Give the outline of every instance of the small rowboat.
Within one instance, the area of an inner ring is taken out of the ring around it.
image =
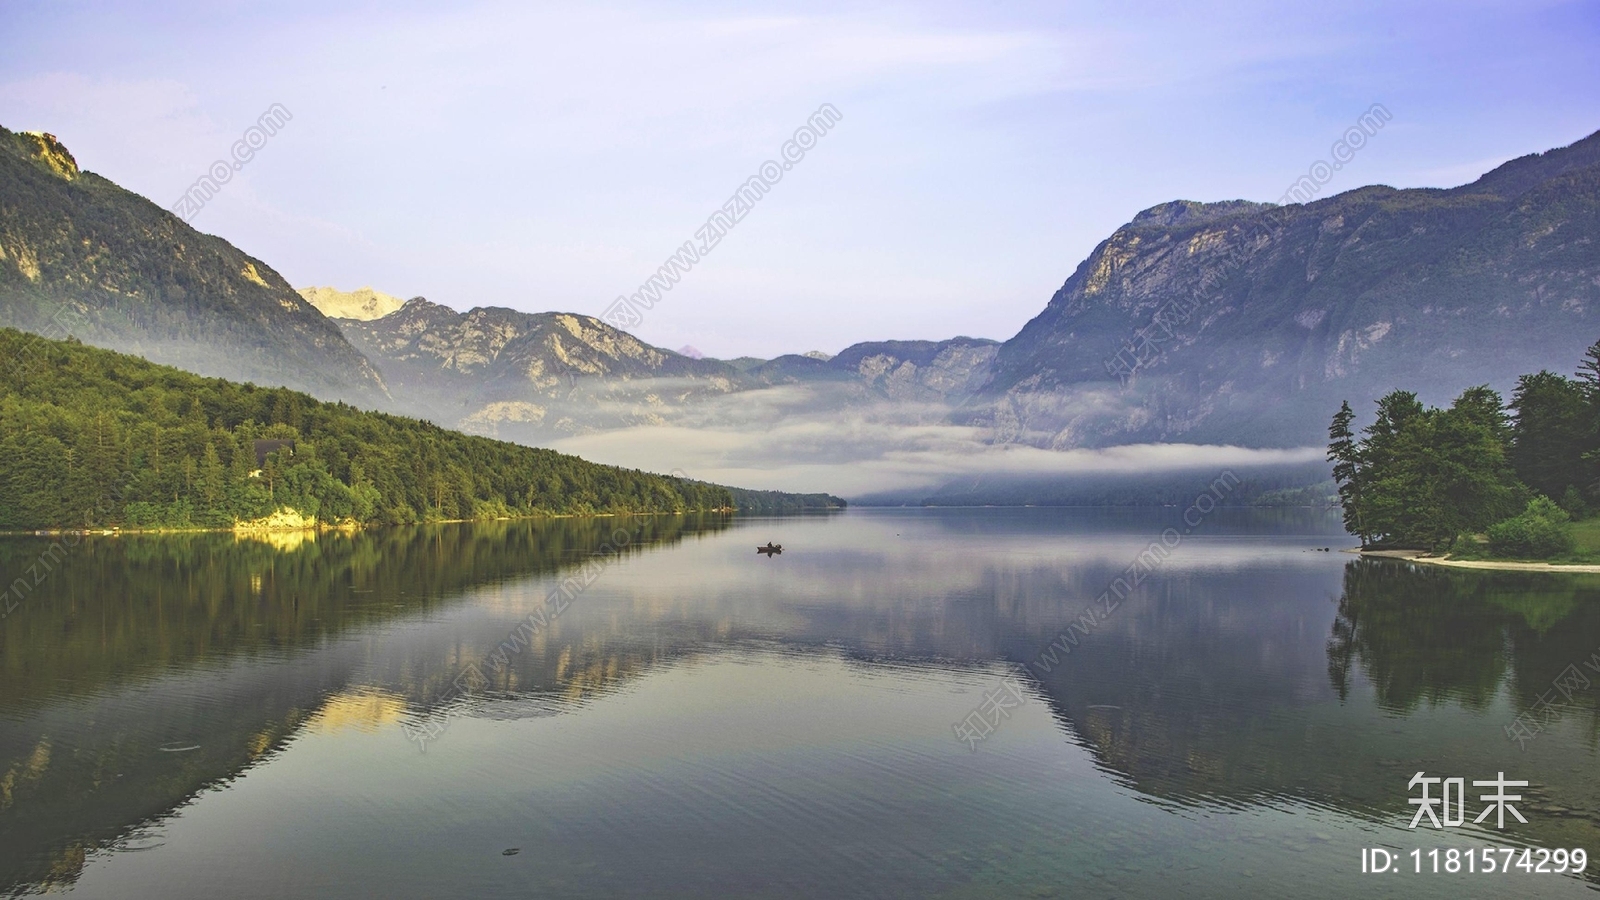
[[[759,546],[756,548],[758,553],[765,554],[769,556],[782,553],[782,546],[769,542],[764,546]]]

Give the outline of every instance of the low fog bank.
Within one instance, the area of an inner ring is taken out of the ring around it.
[[[901,405],[879,405],[777,415],[767,406],[752,407],[750,420],[636,426],[558,438],[548,446],[594,461],[659,472],[680,471],[694,478],[755,489],[830,493],[867,503],[1069,503],[1078,485],[1134,481],[1166,474],[1208,474],[1207,482],[1225,470],[1271,473],[1273,487],[1299,487],[1327,479],[1323,447],[1256,449],[1225,445],[1147,444],[1056,450],[1016,443],[997,443],[990,429],[948,424],[932,409]]]
[[[1161,506],[1188,507],[1204,494],[1210,496],[1205,506],[1309,506],[1327,508],[1335,493],[1328,464],[1322,461],[1288,464],[1247,460],[1239,464],[1147,470],[1136,472],[1108,471],[1053,475],[984,474],[952,479],[931,490],[887,490],[849,498],[856,506]],[[1204,450],[1226,450],[1231,448],[1200,447]]]

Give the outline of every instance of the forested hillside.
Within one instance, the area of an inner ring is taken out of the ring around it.
[[[733,508],[736,502],[729,488],[592,463],[558,453],[448,431],[424,421],[361,411],[342,403],[325,403],[295,391],[205,378],[123,354],[0,328],[0,528],[111,526],[160,527],[226,527],[288,508],[324,521],[376,524],[471,518],[612,512],[666,512]]]

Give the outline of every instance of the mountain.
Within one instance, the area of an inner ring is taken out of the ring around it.
[[[1487,383],[1506,394],[1519,374],[1544,366],[1563,372],[1600,334],[1600,145],[1599,133],[1564,148],[1512,160],[1468,185],[1450,189],[1366,187],[1305,204],[1173,201],[1144,210],[1095,248],[1035,318],[1010,340],[882,341],[858,343],[836,354],[790,354],[771,359],[696,360],[645,344],[588,317],[478,309],[464,314],[426,303],[366,322],[340,321],[348,336],[396,385],[397,396],[449,398],[435,414],[470,429],[536,439],[654,423],[737,428],[753,420],[735,404],[740,393],[782,387],[785,414],[817,415],[886,403],[918,406],[918,426],[941,406],[946,423],[978,427],[985,440],[1057,449],[1151,442],[1220,443],[1272,448],[1319,444],[1341,399],[1363,408],[1395,387],[1415,388],[1427,402],[1446,403],[1468,385]]]
[[[748,365],[749,358],[735,359],[731,364],[742,369],[751,380],[762,386],[789,384],[846,383],[862,388],[851,396],[854,400],[864,402],[887,400],[958,404],[972,395],[990,377],[992,361],[1000,345],[994,340],[959,337],[943,341],[882,341],[857,343],[830,357],[820,353],[790,354]]]
[[[826,362],[832,370],[856,374],[872,389],[891,400],[912,400],[957,403],[964,401],[987,382],[1000,344],[994,340],[957,337],[943,341],[891,341],[858,343],[847,348]]]
[[[1304,205],[1172,202],[1144,211],[1099,245],[1032,321],[997,350],[990,375],[957,421],[991,427],[1005,439],[1056,448],[1147,441],[1210,441],[1266,446],[1318,444],[1341,398],[1362,409],[1396,386],[1416,389],[1432,402],[1445,402],[1466,386],[1487,383],[1505,392],[1520,373],[1543,366],[1564,372],[1600,334],[1600,145],[1599,133],[1564,148],[1512,160],[1468,185],[1450,189],[1362,188]]]
[[[298,293],[309,303],[330,318],[344,318],[360,320],[369,320],[379,318],[399,309],[403,304],[402,299],[374,290],[370,285],[350,292],[343,292],[331,287],[315,287],[301,288]]]
[[[479,433],[499,434],[503,431],[525,438],[661,422],[661,413],[696,398],[728,393],[741,383],[741,372],[724,362],[696,359],[647,344],[592,317],[569,313],[526,313],[504,308],[476,308],[464,313],[417,297],[388,315],[366,321],[348,318],[337,320],[351,342],[381,367],[401,408]]]
[[[768,386],[826,381],[850,381],[850,374],[829,365],[826,361],[804,354],[785,354],[744,370],[751,381],[762,386]]]
[[[763,361],[746,357],[729,362],[692,356],[652,346],[593,317],[571,313],[527,313],[493,306],[461,313],[418,296],[391,313],[374,319],[341,318],[337,321],[351,343],[381,368],[400,409],[474,432],[532,442],[617,428],[691,421],[700,425],[721,423],[713,404],[743,392],[782,385],[834,388],[815,396],[804,408],[862,404],[890,400],[958,402],[974,392],[999,346],[997,342],[963,337],[944,341],[896,341],[859,343],[832,357],[816,351]]]
[[[93,173],[81,170],[68,150],[49,134],[12,132],[0,127],[0,324],[56,337],[73,335],[88,343],[132,353],[203,374],[302,389],[319,396],[373,405],[386,400],[385,386],[377,370],[349,344],[337,326],[294,291],[271,267],[216,237],[200,233],[167,210]]]

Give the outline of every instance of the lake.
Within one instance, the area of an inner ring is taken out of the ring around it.
[[[0,894],[66,890],[81,898],[608,897],[1122,897],[1587,895],[1600,881],[1600,861],[1574,874],[1432,872],[1428,849],[1557,848],[1600,852],[1600,578],[1459,571],[1353,557],[1334,513],[1218,509],[1191,528],[1177,509],[864,509],[833,516],[607,518],[449,525],[302,536],[174,535],[0,539],[5,579],[28,578],[21,599],[0,623]],[[1466,780],[1465,823],[1410,830],[1416,773]],[[1483,779],[1527,780],[1514,816],[1475,823]],[[1400,872],[1362,873],[1371,848],[1386,848]]]

